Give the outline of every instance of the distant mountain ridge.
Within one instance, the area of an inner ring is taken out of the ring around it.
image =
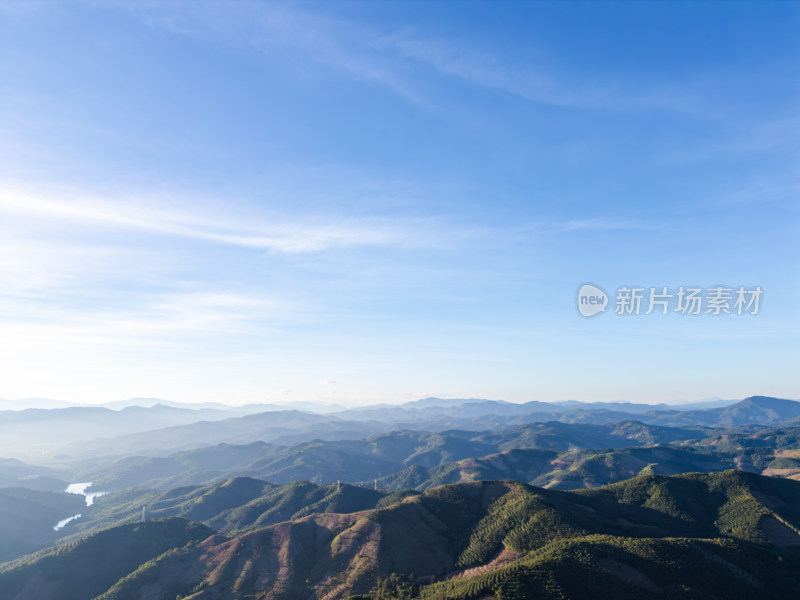
[[[328,483],[338,480],[353,483],[391,475],[412,466],[430,469],[449,462],[478,457],[514,449],[545,449],[560,452],[574,449],[632,447],[686,440],[700,440],[713,432],[697,428],[667,428],[632,422],[604,425],[551,423],[536,423],[495,431],[474,432],[457,430],[434,432],[399,430],[359,439],[341,440],[317,440],[284,446],[257,442],[241,445],[222,444],[218,446],[185,451],[160,457],[130,457],[111,465],[77,474],[81,480],[94,481],[97,489],[111,490],[140,485],[162,488],[210,482],[227,474],[255,477],[282,484],[300,480]]]
[[[157,405],[189,410],[217,410],[234,414],[247,414],[277,410],[300,410],[325,414],[348,411],[394,409],[418,410],[435,407],[448,408],[487,402],[515,406],[539,407],[546,411],[550,408],[578,407],[604,409],[625,409],[629,412],[640,412],[657,409],[674,410],[687,410],[695,408],[714,408],[735,403],[739,400],[726,400],[719,398],[712,398],[705,400],[654,404],[618,401],[582,401],[576,400],[511,402],[503,400],[492,400],[481,398],[445,398],[429,397],[401,403],[387,403],[350,407],[335,403],[302,401],[251,403],[240,405],[227,404],[220,402],[178,402],[156,397],[138,397],[99,403],[85,403],[45,398],[0,399],[0,410],[51,409],[76,407],[85,408],[107,408],[113,410],[119,410],[129,407],[136,406],[147,408]]]
[[[754,396],[724,407],[680,410],[648,410],[651,406],[602,403],[558,405],[538,402],[516,404],[500,401],[427,399],[388,408],[359,408],[324,414],[295,410],[274,410],[249,414],[233,413],[212,408],[188,409],[156,404],[147,408],[131,406],[116,410],[100,407],[74,407],[46,410],[0,411],[0,456],[11,456],[31,462],[67,455],[75,457],[122,456],[138,453],[158,454],[220,443],[246,444],[257,440],[284,446],[316,439],[330,440],[352,440],[400,429],[435,432],[459,429],[467,431],[500,430],[532,423],[556,422],[595,425],[633,420],[654,426],[688,427],[773,426],[800,419],[800,401]]]
[[[290,444],[314,439],[333,440],[350,440],[400,429],[435,432],[453,430],[479,431],[489,429],[499,430],[532,423],[557,422],[594,425],[633,420],[654,426],[688,427],[695,426],[716,427],[734,425],[759,425],[770,426],[800,417],[800,402],[762,397],[752,397],[723,408],[682,411],[651,411],[643,413],[630,413],[610,410],[595,406],[592,410],[567,408],[557,412],[539,412],[541,403],[533,404],[534,412],[526,412],[529,406],[493,401],[468,402],[454,407],[424,406],[413,411],[395,407],[382,413],[377,409],[356,409],[325,415],[295,411],[277,411],[224,419],[213,423],[184,425],[115,439],[104,452],[127,445],[134,448],[188,448],[202,440],[207,444],[220,443],[247,443],[258,440],[278,444]],[[96,445],[88,444],[86,449],[98,453]]]
[[[690,423],[694,425],[725,426],[750,425],[772,425],[800,418],[800,402],[791,400],[760,396],[752,396],[732,405],[719,408],[687,411],[659,416],[660,420],[667,425],[686,425]],[[648,419],[652,423],[653,418]]]

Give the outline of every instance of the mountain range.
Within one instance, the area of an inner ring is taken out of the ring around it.
[[[241,414],[216,408],[187,409],[156,404],[149,407],[129,406],[120,410],[98,407],[76,407],[47,410],[0,411],[0,456],[14,457],[30,462],[48,462],[51,466],[63,458],[124,456],[134,454],[158,455],[164,452],[223,443],[245,444],[257,441],[286,445],[313,440],[351,440],[402,429],[431,432],[439,432],[455,429],[474,431],[506,429],[518,425],[556,421],[564,423],[607,424],[630,420],[652,425],[675,427],[700,426],[710,427],[769,426],[800,420],[800,402],[760,396],[755,396],[724,407],[680,410],[653,410],[651,405],[589,403],[578,405],[572,402],[561,404],[534,402],[522,404],[482,400],[448,401],[429,399],[394,407],[353,409],[324,414],[294,410],[274,410]],[[259,405],[250,405],[249,409],[256,410]]]
[[[800,557],[800,402],[755,395],[733,404],[676,408],[649,405],[562,403],[512,404],[498,401],[425,399],[388,408],[378,406],[323,413],[272,408],[240,413],[212,404],[180,408],[153,403],[148,406],[84,407],[0,411],[0,447],[11,448],[23,437],[18,456],[0,459],[0,563],[0,597],[12,599],[133,599],[356,598],[378,600],[409,598],[783,598],[796,582]],[[103,569],[102,577],[92,577],[91,564]]]
[[[174,498],[172,509],[220,527],[215,534],[212,527],[175,517],[117,526],[0,567],[0,596],[10,599],[66,600],[148,598],[155,600],[344,598],[503,599],[544,598],[722,598],[733,599],[790,598],[800,587],[800,482],[733,471],[717,473],[672,476],[644,475],[601,488],[568,492],[543,489],[509,481],[484,481],[435,487],[423,493],[389,496],[346,487],[279,489],[252,481],[232,480],[203,493],[196,508],[191,498]],[[252,498],[244,506],[260,505],[258,510],[229,509],[232,498]],[[251,519],[257,513],[275,516],[260,523]]]

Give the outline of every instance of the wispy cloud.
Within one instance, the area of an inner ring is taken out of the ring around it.
[[[541,61],[523,66],[510,64],[508,60],[489,52],[481,52],[442,40],[421,39],[412,35],[400,34],[380,38],[380,43],[392,49],[404,57],[418,61],[436,70],[441,74],[457,78],[470,85],[497,90],[532,101],[559,106],[578,108],[623,110],[649,108],[683,111],[692,111],[702,102],[691,85],[673,85],[661,84],[656,88],[610,80],[590,82],[561,74]]]
[[[0,188],[0,213],[34,218],[41,221],[56,220],[81,223],[87,226],[106,226],[140,230],[161,234],[197,239],[221,244],[291,253],[319,251],[337,247],[366,246],[436,246],[442,243],[442,234],[435,219],[414,218],[360,217],[355,218],[317,217],[304,222],[298,217],[269,220],[250,219],[246,221],[221,215],[203,215],[187,206],[179,211],[154,208],[137,199],[108,200],[65,197]]]
[[[233,4],[215,0],[188,3],[134,2],[125,1],[117,3],[151,26],[178,34],[212,38],[271,54],[278,48],[288,49],[324,66],[345,72],[356,78],[382,85],[417,104],[431,106],[432,102],[423,91],[421,66],[469,85],[497,90],[533,101],[560,106],[600,109],[622,109],[653,108],[684,111],[693,110],[702,102],[691,84],[659,85],[657,89],[611,80],[590,82],[567,77],[543,62],[522,66],[510,66],[507,58],[486,50],[468,48],[455,41],[423,36],[407,29],[379,30],[358,21],[332,17],[299,9],[297,5],[279,2],[261,3],[245,2]]]
[[[0,332],[7,343],[19,348],[69,347],[106,345],[121,346],[149,346],[182,345],[199,336],[216,335],[257,336],[276,323],[285,322],[293,309],[284,303],[261,296],[201,291],[181,293],[159,293],[138,299],[134,306],[91,310],[46,301],[34,302],[17,298],[0,297],[0,304],[5,318],[0,319]]]
[[[122,0],[114,5],[128,11],[150,26],[177,34],[220,40],[229,45],[241,46],[272,55],[278,48],[300,53],[316,63],[348,73],[353,77],[387,87],[416,104],[423,101],[409,78],[402,73],[402,66],[391,63],[391,59],[380,47],[378,33],[366,26],[352,21],[327,17],[298,9],[286,2],[238,2],[234,4],[215,0],[170,3],[152,2],[133,2]]]
[[[269,218],[260,207],[235,205],[219,200],[169,202],[118,197],[112,198],[65,192],[20,190],[0,187],[0,335],[7,343],[19,348],[70,348],[188,346],[199,336],[220,336],[229,340],[247,339],[318,318],[325,301],[307,292],[308,271],[297,272],[294,260],[266,263],[258,252],[249,253],[251,262],[282,281],[283,286],[238,264],[243,253],[228,254],[207,264],[182,252],[188,239],[208,242],[210,256],[217,256],[216,246],[294,255],[306,253],[315,264],[327,250],[341,249],[429,247],[452,243],[458,233],[435,219],[319,216],[305,219],[298,213]],[[152,238],[143,244],[141,233]]]
[[[566,106],[591,106],[595,107],[608,105],[610,100],[608,92],[566,84],[541,65],[533,65],[523,69],[511,67],[498,57],[488,53],[466,48],[440,40],[422,39],[409,34],[398,34],[380,37],[377,42],[385,48],[396,52],[403,57],[423,64],[446,76],[456,78],[470,85],[498,90],[530,100],[550,104]]]

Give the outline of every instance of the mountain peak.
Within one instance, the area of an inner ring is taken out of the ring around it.
[[[748,404],[749,405],[773,408],[778,407],[800,407],[800,402],[794,400],[763,396],[750,396],[741,401],[738,405]],[[732,406],[737,406],[736,404]]]

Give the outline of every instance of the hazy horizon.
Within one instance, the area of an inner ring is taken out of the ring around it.
[[[70,406],[83,406],[87,407],[98,406],[150,406],[158,404],[194,406],[213,405],[236,408],[252,405],[280,406],[290,409],[311,410],[315,407],[335,410],[379,406],[398,406],[423,400],[431,400],[456,401],[461,400],[481,402],[486,401],[503,402],[513,404],[521,404],[532,401],[553,404],[572,402],[609,404],[646,404],[659,405],[663,404],[678,406],[690,404],[726,402],[735,403],[751,395],[734,398],[713,397],[693,399],[674,399],[670,401],[634,400],[585,400],[570,398],[566,399],[546,400],[533,399],[520,401],[514,401],[497,398],[426,397],[409,400],[355,403],[344,400],[292,401],[267,401],[237,404],[220,401],[204,401],[200,402],[184,401],[173,401],[167,398],[147,398],[135,397],[97,402],[84,402],[50,398],[0,398],[0,410],[8,410],[12,405],[15,409],[40,408],[58,408]],[[762,396],[764,394],[752,394]],[[790,400],[795,398],[784,398]]]

